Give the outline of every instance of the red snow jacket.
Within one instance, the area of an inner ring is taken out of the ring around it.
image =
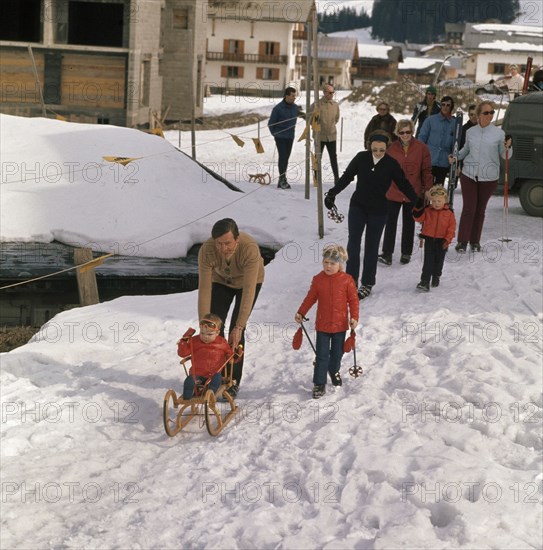
[[[441,238],[445,239],[446,247],[450,244],[455,235],[456,223],[454,214],[446,204],[442,209],[437,210],[430,206],[419,210],[413,209],[413,216],[416,221],[423,223],[421,233],[422,237]]]
[[[317,331],[331,333],[347,331],[349,327],[349,318],[359,320],[359,301],[356,286],[352,277],[341,270],[333,275],[328,275],[323,271],[313,277],[309,291],[298,310],[304,317],[311,307],[318,301],[316,320],[315,326]]]
[[[407,151],[404,150],[400,140],[391,144],[386,153],[395,159],[400,165],[408,180],[419,197],[423,197],[425,191],[432,187],[433,182],[431,156],[428,146],[419,140],[412,138],[409,143]],[[408,198],[399,190],[395,183],[392,183],[387,192],[386,197],[388,200],[396,202],[410,202]]]
[[[178,355],[183,358],[190,356],[192,354],[191,360],[192,366],[190,370],[190,375],[200,376],[208,378],[217,372],[221,367],[233,353],[228,343],[223,337],[219,336],[211,343],[205,343],[201,340],[199,335],[189,338],[182,338],[178,343]]]

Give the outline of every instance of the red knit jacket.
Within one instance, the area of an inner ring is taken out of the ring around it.
[[[201,340],[199,335],[189,338],[182,338],[178,343],[178,355],[183,358],[190,356],[192,365],[189,373],[208,378],[219,371],[220,367],[224,365],[227,360],[233,353],[228,343],[223,337],[219,336],[211,343],[205,343]]]
[[[413,215],[415,220],[423,223],[421,234],[428,237],[445,239],[447,247],[455,236],[456,222],[454,214],[446,204],[442,209],[436,210],[431,205],[421,210],[413,210]]]
[[[414,138],[410,140],[407,151],[404,150],[399,140],[391,144],[386,153],[395,159],[400,165],[408,180],[419,197],[422,197],[425,191],[432,187],[433,183],[431,157],[429,149],[427,145]],[[387,200],[398,202],[409,202],[409,200],[398,188],[393,182],[386,195]]]
[[[347,331],[349,327],[349,318],[359,320],[359,301],[356,286],[352,277],[341,270],[333,275],[328,275],[323,271],[313,277],[309,291],[298,310],[304,317],[311,307],[318,301],[316,320],[315,326],[317,331],[331,333]]]

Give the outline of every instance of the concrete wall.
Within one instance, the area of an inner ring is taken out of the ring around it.
[[[192,111],[192,104],[190,98],[194,98],[195,117],[203,115],[203,83],[205,76],[206,22],[201,10],[202,4],[207,3],[200,0],[166,0],[162,20],[163,54],[160,73],[164,80],[162,100],[165,109],[169,106],[168,120],[190,120]],[[186,29],[175,27],[175,12],[179,13],[182,9],[188,11],[188,24]]]
[[[160,59],[162,55],[160,27],[162,12],[165,4],[164,0],[157,0],[153,2],[141,2],[137,0],[131,0],[128,24],[129,28],[129,53],[127,83],[127,126],[137,126],[152,122],[151,112],[156,112],[158,116],[162,116],[162,105],[163,79],[160,73]]]

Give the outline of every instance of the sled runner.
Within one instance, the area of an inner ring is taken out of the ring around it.
[[[183,399],[182,393],[179,397],[173,389],[167,391],[164,398],[163,411],[164,428],[168,436],[173,437],[186,427],[194,417],[204,417],[207,430],[211,436],[217,436],[232,419],[238,410],[234,399],[227,390],[233,385],[232,373],[234,361],[240,358],[243,352],[241,344],[220,368],[217,372],[222,371],[222,382],[218,390],[214,392],[208,388],[211,377],[202,385],[196,384],[193,397],[188,400]],[[190,356],[182,359],[181,364],[185,371],[186,376],[190,375],[186,364],[192,360]],[[221,396],[225,402],[221,404],[217,402]],[[225,413],[221,412],[222,404],[227,409]]]

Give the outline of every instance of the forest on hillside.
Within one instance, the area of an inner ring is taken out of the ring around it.
[[[364,10],[346,6],[332,10],[328,9],[318,15],[320,32],[327,34],[340,31],[371,27],[373,37],[384,41],[430,43],[445,37],[445,23],[481,23],[485,22],[510,23],[520,14],[519,0],[493,0],[489,2],[481,2],[481,0],[374,0],[371,18]]]

